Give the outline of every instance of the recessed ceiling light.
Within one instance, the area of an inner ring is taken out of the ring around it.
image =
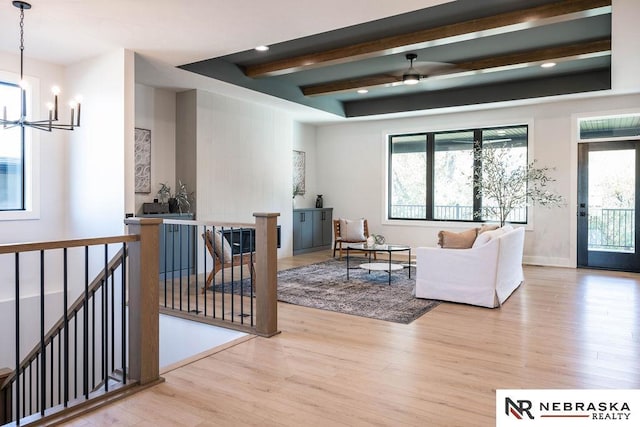
[[[254,48],[256,49],[254,50],[262,52],[270,50],[269,49],[269,47],[265,45],[261,45]]]
[[[556,63],[554,62],[548,62],[541,64],[541,67],[544,68],[551,68],[556,66]]]
[[[369,92],[368,91],[367,89],[361,89],[357,90],[357,93],[361,94],[365,94]]]

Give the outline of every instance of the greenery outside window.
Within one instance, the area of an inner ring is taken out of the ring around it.
[[[476,190],[478,180],[482,179],[483,173],[473,173],[477,170],[482,170],[482,150],[500,150],[508,155],[511,168],[526,167],[528,155],[528,125],[523,125],[490,128],[461,130],[442,132],[429,132],[407,135],[389,135],[388,219],[432,220],[455,221],[496,221],[500,219],[487,208],[495,205],[495,201],[490,199],[483,200]],[[527,223],[527,208],[523,205],[515,208],[507,218],[511,223]]]
[[[23,128],[16,127],[8,129],[0,129],[0,211],[25,210],[24,176],[25,166],[25,154],[24,139],[21,134]],[[7,117],[18,117],[20,113],[22,91],[18,85],[0,81],[0,96],[6,109]]]

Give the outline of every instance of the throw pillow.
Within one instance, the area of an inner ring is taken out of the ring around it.
[[[459,233],[441,230],[438,234],[438,244],[441,248],[458,249],[466,249],[471,248],[473,244],[476,239],[477,233],[477,228],[473,228]]]
[[[224,263],[231,262],[232,258],[232,250],[230,245],[226,238],[223,237],[221,232],[216,229],[213,233],[213,241],[214,251],[219,260]]]
[[[359,242],[366,241],[366,237],[364,234],[364,219],[363,218],[354,220],[348,219],[340,219],[340,233],[343,240],[349,242]]]
[[[483,232],[482,234],[479,234],[472,246],[474,248],[481,246],[487,243],[493,239],[505,233],[504,229],[498,228],[492,230]]]

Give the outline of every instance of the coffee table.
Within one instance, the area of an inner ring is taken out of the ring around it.
[[[350,250],[356,250],[366,252],[368,255],[369,262],[358,265],[361,268],[369,271],[387,271],[389,278],[389,286],[391,283],[391,275],[392,271],[400,270],[404,268],[401,264],[396,264],[392,263],[392,253],[397,252],[403,252],[408,251],[408,260],[410,265],[411,259],[411,247],[406,245],[383,244],[381,245],[368,245],[364,243],[360,243],[356,244],[350,244],[346,246],[347,258],[347,280],[349,280],[349,272]],[[388,252],[388,262],[371,262],[371,254],[378,252]],[[411,278],[411,267],[408,272],[409,278]]]

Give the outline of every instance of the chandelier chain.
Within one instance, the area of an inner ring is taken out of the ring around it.
[[[24,49],[24,9],[22,6],[20,9],[20,50],[23,51]]]

